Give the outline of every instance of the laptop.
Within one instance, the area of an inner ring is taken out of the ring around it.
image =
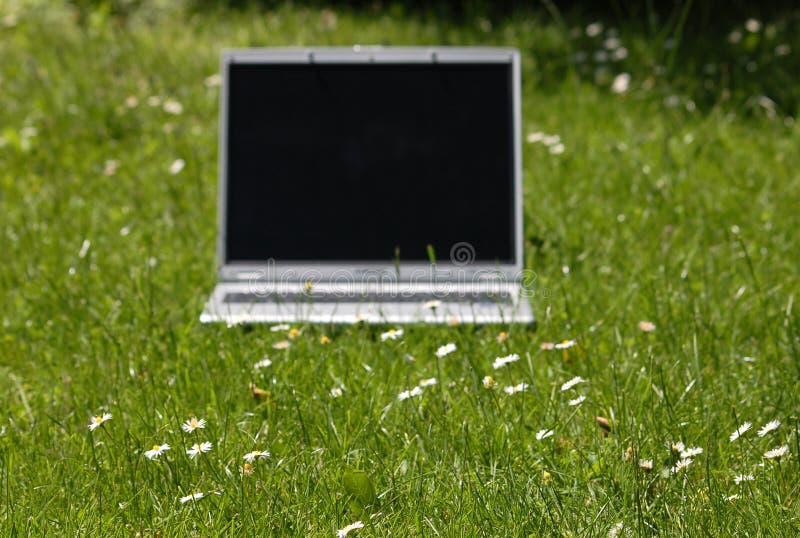
[[[221,64],[223,81],[220,101],[218,282],[200,317],[202,322],[251,323],[309,322],[314,323],[532,323],[530,292],[524,285],[521,181],[520,58],[516,48],[398,47],[352,47],[225,50]]]

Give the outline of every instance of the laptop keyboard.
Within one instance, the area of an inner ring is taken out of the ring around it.
[[[317,291],[309,292],[282,292],[252,293],[227,293],[224,298],[224,303],[244,303],[248,304],[273,303],[356,303],[380,302],[403,303],[423,303],[429,301],[439,300],[445,303],[464,303],[471,304],[480,303],[503,304],[512,304],[512,298],[510,293],[505,291],[493,292],[455,292],[446,294],[433,292],[403,292],[399,293],[377,292],[370,292],[357,294],[329,293]]]

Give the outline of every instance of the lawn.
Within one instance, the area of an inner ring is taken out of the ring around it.
[[[713,48],[713,36],[657,40],[637,26],[612,28],[574,14],[468,17],[445,22],[430,14],[368,8],[358,12],[300,7],[217,11],[158,1],[113,16],[108,10],[0,0],[0,529],[3,535],[75,536],[288,535],[329,536],[359,520],[365,525],[350,536],[797,536],[800,532],[800,334],[798,261],[800,257],[800,136],[791,116],[800,34],[782,21],[737,21]],[[511,45],[522,51],[526,267],[534,272],[536,326],[406,326],[398,339],[380,337],[393,327],[302,325],[288,327],[201,325],[198,316],[215,280],[218,66],[221,47],[355,43]],[[520,358],[495,370],[494,359],[514,354]],[[734,63],[713,62],[713,53],[723,48]],[[204,441],[213,445],[194,457],[186,452]],[[758,93],[777,80],[784,94]],[[421,396],[400,397],[422,383]],[[449,342],[456,351],[436,355]]]

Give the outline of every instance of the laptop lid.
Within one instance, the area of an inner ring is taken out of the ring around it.
[[[436,256],[435,278],[514,277],[522,270],[521,145],[519,53],[514,49],[501,48],[351,48],[227,50],[222,56],[219,224],[218,258],[222,280],[252,279],[255,274],[277,280],[309,280],[333,278],[346,272],[394,275],[402,280],[425,279],[433,274],[430,258]]]

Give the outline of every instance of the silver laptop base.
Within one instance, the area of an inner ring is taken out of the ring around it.
[[[363,301],[351,290],[350,294],[343,293],[334,301],[318,301],[311,298],[306,300],[301,296],[293,300],[280,302],[264,298],[264,289],[250,301],[240,295],[247,292],[247,284],[220,283],[205,307],[200,319],[204,323],[222,322],[231,325],[246,323],[293,323],[350,324],[359,323],[382,324],[431,323],[453,324],[531,323],[535,320],[529,300],[519,295],[519,286],[507,284],[502,291],[507,294],[508,300],[504,302],[479,301],[474,303],[464,299],[463,293],[475,293],[476,289],[464,289],[450,290],[439,299],[414,301],[413,290],[391,290],[395,294],[402,294],[402,300],[393,300],[393,296],[387,293],[384,299],[379,301]],[[237,294],[238,300],[231,302],[225,298]]]

